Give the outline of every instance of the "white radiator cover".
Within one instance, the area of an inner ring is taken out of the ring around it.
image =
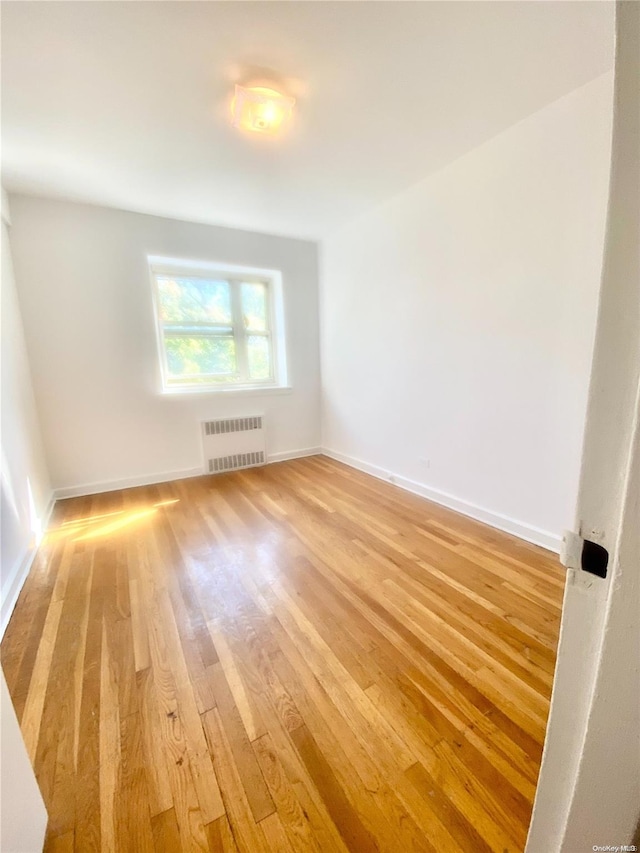
[[[217,473],[262,465],[266,462],[266,449],[264,419],[262,415],[255,416],[209,420],[202,422],[202,431],[204,455],[204,473]]]

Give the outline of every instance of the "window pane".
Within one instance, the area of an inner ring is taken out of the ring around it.
[[[203,337],[185,337],[171,336],[165,338],[165,345],[169,375],[171,380],[182,379],[198,382],[200,377],[210,380],[213,376],[223,378],[234,375],[237,371],[234,340],[230,337],[211,338]]]
[[[247,349],[250,378],[256,380],[268,379],[271,375],[270,354],[270,342],[268,337],[254,335],[247,338]]]
[[[230,284],[226,281],[210,280],[197,278],[158,276],[157,280],[159,293],[161,318],[163,322],[175,322],[194,321],[229,325],[232,321],[231,312]]]
[[[242,292],[242,305],[245,328],[252,331],[265,331],[267,328],[267,310],[266,287],[264,284],[246,283],[241,284]]]

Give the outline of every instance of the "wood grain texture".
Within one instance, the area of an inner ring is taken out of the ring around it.
[[[554,555],[320,456],[215,477],[205,477],[60,502],[0,647],[3,667],[50,817],[46,845],[47,851],[186,851],[332,853],[404,850],[455,853],[523,851],[539,769],[555,661],[564,578]]]

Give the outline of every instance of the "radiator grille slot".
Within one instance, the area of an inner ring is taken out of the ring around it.
[[[216,435],[253,430],[262,430],[262,417],[258,416],[248,417],[217,420],[204,422],[205,435]]]
[[[263,415],[255,415],[202,421],[201,425],[203,446],[204,472],[213,474],[266,464],[267,456],[265,438],[265,419]]]
[[[245,468],[264,464],[264,451],[234,454],[227,456],[209,459],[209,473],[217,473]]]

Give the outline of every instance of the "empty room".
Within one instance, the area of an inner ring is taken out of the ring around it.
[[[638,416],[640,356],[640,3],[623,0],[359,2],[2,0],[2,447],[0,848],[3,853],[177,851],[263,853],[574,853],[637,849],[640,811],[640,446]]]

